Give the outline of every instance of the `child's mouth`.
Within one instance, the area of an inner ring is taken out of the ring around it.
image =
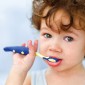
[[[48,65],[55,67],[56,66],[60,65],[60,64],[62,60],[63,59],[61,59],[54,57],[50,56],[52,57],[50,57],[47,59],[45,59]]]

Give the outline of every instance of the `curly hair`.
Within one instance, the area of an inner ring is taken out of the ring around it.
[[[69,29],[71,27],[69,26],[74,26],[74,28],[79,29],[83,29],[85,32],[85,0],[34,0],[33,2],[33,6],[32,19],[32,23],[34,27],[38,30],[40,30],[41,23],[41,19],[44,18],[46,21],[47,23],[47,19],[51,17],[51,16],[55,17],[56,10],[57,12],[59,9],[63,9],[69,14],[70,18],[70,24],[66,25],[64,25],[61,21],[60,28],[60,29],[65,31]],[[44,17],[43,15],[43,11],[44,11],[46,7],[50,7],[49,11],[48,12]],[[76,18],[80,19],[79,20],[79,27],[76,26],[75,21]],[[51,25],[46,23],[48,27],[49,26]]]

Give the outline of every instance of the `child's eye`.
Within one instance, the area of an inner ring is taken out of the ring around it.
[[[65,40],[68,42],[74,41],[73,40],[73,38],[69,36],[65,36],[64,39]]]
[[[46,38],[51,38],[53,36],[47,33],[45,33],[44,36]]]

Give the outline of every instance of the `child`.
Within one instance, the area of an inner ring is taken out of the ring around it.
[[[27,76],[27,74],[34,62],[35,58],[35,53],[37,50],[38,45],[38,41],[36,39],[33,45],[31,40],[28,41],[27,46],[30,50],[30,53],[25,56],[17,53],[13,54],[13,58],[14,60],[13,65],[6,83],[6,85],[85,85],[85,69],[83,65],[82,64],[85,54],[85,0],[34,0],[33,3],[33,11],[32,20],[34,27],[40,31],[39,44],[40,42],[39,51],[40,53],[45,56],[51,56],[59,59],[59,61],[54,63],[46,60],[43,60],[47,63],[48,67],[48,68],[42,71],[34,72],[30,74],[30,72]],[[26,46],[25,44],[22,46]]]

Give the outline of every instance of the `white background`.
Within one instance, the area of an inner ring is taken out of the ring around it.
[[[30,19],[32,11],[31,12],[32,6],[32,0],[27,0],[29,1],[23,0],[0,0],[0,85],[5,85],[5,80],[6,82],[7,77],[12,65],[12,53],[8,53],[3,51],[3,49],[5,46],[9,46],[20,45],[25,42],[26,42],[30,39],[33,40],[38,39],[38,33],[39,35],[38,31],[34,30],[31,25]],[[36,58],[36,60],[32,69],[32,70],[36,70],[45,68],[46,67],[44,62],[39,58]]]

